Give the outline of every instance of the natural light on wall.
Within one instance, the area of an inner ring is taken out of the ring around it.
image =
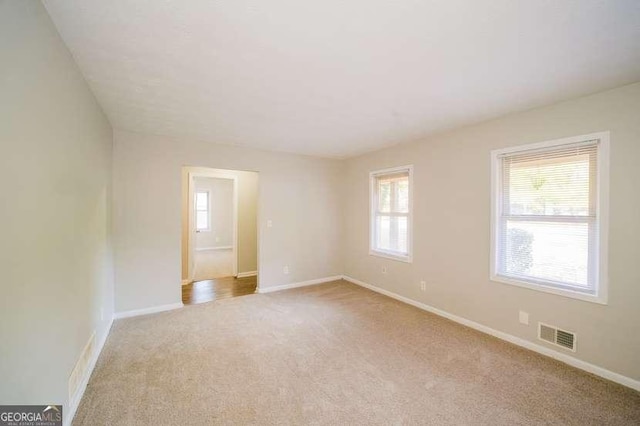
[[[370,254],[411,262],[411,188],[412,166],[406,166],[395,168],[370,173],[371,187],[371,219],[370,242]]]
[[[606,252],[602,243],[604,210],[601,177],[605,170],[603,158],[609,139],[603,134],[495,151],[493,155],[494,179],[494,237],[492,279],[543,289],[553,289],[561,294],[570,296],[581,295],[588,300],[604,302],[605,291],[602,276]]]

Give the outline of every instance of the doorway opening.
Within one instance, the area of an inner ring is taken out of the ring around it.
[[[244,171],[216,169],[200,167],[183,167],[182,174],[183,202],[182,247],[182,298],[184,304],[194,304],[255,293],[258,284],[257,225],[258,173]]]

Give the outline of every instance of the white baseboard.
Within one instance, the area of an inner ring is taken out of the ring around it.
[[[197,251],[218,250],[229,250],[233,249],[233,246],[218,246],[216,247],[202,247],[194,249]]]
[[[261,288],[258,289],[258,293],[268,293],[290,289],[307,286],[333,281],[339,280],[343,278],[340,274],[339,276],[334,276],[321,278],[317,279],[294,283],[284,285]]]
[[[248,277],[257,276],[257,271],[251,271],[247,272],[242,272],[237,274],[237,278],[244,278]]]
[[[87,368],[80,386],[80,389],[73,400],[69,401],[69,405],[64,413],[64,417],[63,424],[66,426],[70,426],[81,401],[87,386],[92,373],[105,344],[113,324],[114,319],[112,316],[106,329],[98,342],[90,361],[88,368]]]
[[[429,312],[490,335],[519,346],[552,358],[574,367],[585,371],[633,389],[640,391],[640,381],[631,378],[595,365],[589,363],[568,355],[515,336],[491,328],[481,324],[447,312],[367,283],[348,276],[341,277],[347,281]]]
[[[134,310],[115,313],[114,318],[119,319],[126,318],[155,313],[177,309],[181,308],[184,306],[182,302],[170,304],[157,306],[153,307]]]

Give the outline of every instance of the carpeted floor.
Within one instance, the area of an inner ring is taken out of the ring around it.
[[[356,286],[342,281],[269,294],[257,294],[186,307],[180,310],[116,321],[74,420],[74,425],[391,425],[407,424],[454,425],[501,425],[546,424],[589,425],[640,424],[640,394],[565,365]]]

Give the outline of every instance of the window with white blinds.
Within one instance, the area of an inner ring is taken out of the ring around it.
[[[412,165],[378,171],[370,173],[371,197],[370,254],[377,255],[403,261],[411,262],[411,214],[412,202],[411,197]]]
[[[605,163],[601,157],[608,155],[608,134],[598,134],[493,152],[494,193],[494,206],[492,275],[494,279],[541,289],[550,289],[559,294],[603,302],[606,296],[603,277],[606,269],[603,242],[603,219],[604,212],[602,179]]]

